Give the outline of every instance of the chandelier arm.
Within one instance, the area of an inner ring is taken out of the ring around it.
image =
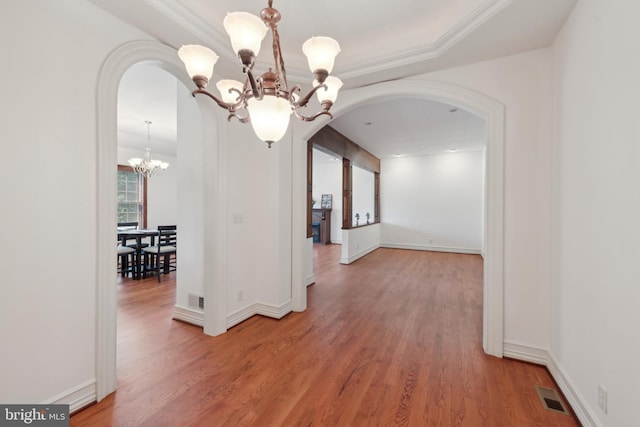
[[[226,103],[218,98],[214,95],[207,91],[203,89],[197,89],[192,92],[192,96],[195,98],[196,94],[201,94],[205,95],[209,97],[213,100],[221,107],[227,109],[231,111],[235,109],[236,105],[237,104],[230,104]]]
[[[253,95],[256,99],[261,99],[262,95],[258,89],[255,78],[254,78],[250,68],[246,68],[245,71],[247,75],[247,80],[249,81]]]
[[[301,114],[298,112],[297,108],[294,108],[294,113],[298,119],[303,120],[301,121],[308,122],[313,121],[317,118],[323,115],[326,115],[333,119],[333,115],[327,110],[324,110],[320,112],[319,112],[312,116],[305,116]]]
[[[239,115],[236,110],[232,110],[234,111],[230,111],[230,113],[228,117],[228,121],[232,121],[230,120],[235,117],[240,123],[249,123],[250,121],[250,117],[248,114],[245,116]]]
[[[229,106],[228,108],[230,112],[234,112],[245,103],[245,97],[244,92],[243,92],[235,88],[231,88],[227,91],[231,94],[234,93],[234,92],[238,94],[238,100],[235,104],[227,103],[228,107]]]
[[[296,107],[303,107],[307,105],[311,98],[318,90],[322,88],[327,89],[327,87],[324,83],[315,87],[306,95],[302,98],[296,103],[293,105]],[[298,88],[299,90],[299,86],[295,86]]]
[[[300,85],[294,85],[288,92],[288,96],[287,98],[294,107],[296,107],[298,106],[296,101],[294,99],[294,92],[298,91],[299,93],[302,89]]]

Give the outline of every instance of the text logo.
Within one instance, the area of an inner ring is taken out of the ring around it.
[[[12,404],[8,405],[0,405],[0,427],[21,426],[56,427],[69,427],[69,405],[51,404],[53,405],[23,405]]]

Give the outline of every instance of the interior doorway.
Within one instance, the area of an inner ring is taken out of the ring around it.
[[[178,157],[188,164],[188,173],[180,173],[180,167],[175,168],[178,176],[176,185],[186,190],[179,192],[177,205],[185,207],[178,211],[177,225],[188,224],[180,229],[180,250],[183,257],[189,257],[192,261],[187,267],[183,262],[177,273],[176,309],[179,303],[186,305],[189,289],[181,283],[190,283],[210,301],[220,301],[220,278],[224,265],[220,258],[221,251],[217,248],[204,245],[203,240],[209,235],[222,235],[219,212],[216,208],[218,201],[225,198],[218,190],[217,181],[218,168],[208,168],[205,173],[204,158],[216,165],[219,139],[217,122],[221,117],[213,110],[192,100],[188,89],[192,84],[185,72],[175,50],[158,42],[146,41],[129,42],[112,52],[103,65],[98,80],[97,155],[97,257],[96,400],[101,400],[116,389],[117,353],[117,300],[114,278],[117,261],[113,247],[116,221],[116,167],[118,154],[117,143],[118,120],[117,113],[118,95],[121,79],[130,68],[139,63],[150,63],[170,73],[176,80],[178,88],[181,84],[186,94],[178,97],[178,141],[191,141],[191,149],[182,151]],[[224,329],[224,316],[220,315],[220,305],[212,302],[199,317],[206,331],[211,334]],[[190,216],[188,212],[199,212],[199,217]],[[212,118],[205,122],[202,115]],[[196,204],[200,209],[188,209]],[[190,280],[181,280],[184,274]],[[204,287],[204,277],[209,279]],[[184,213],[185,221],[180,218]]]
[[[485,95],[460,87],[446,83],[424,80],[398,80],[356,89],[342,95],[341,100],[332,110],[335,118],[360,106],[387,99],[412,98],[422,98],[451,105],[474,114],[484,120],[486,124],[485,180],[485,190],[483,204],[483,227],[484,231],[482,253],[484,266],[483,333],[483,348],[486,353],[498,357],[503,356],[504,314],[503,304],[504,296],[504,166],[505,110],[504,105]],[[293,291],[295,307],[295,298],[299,302],[298,307],[303,307],[306,300],[306,287],[313,279],[313,268],[311,260],[313,255],[311,239],[306,239],[299,232],[300,246],[300,250],[294,250],[294,266],[298,263],[311,270],[299,272],[297,282]],[[322,124],[311,125],[299,138],[305,143],[319,130]],[[304,224],[306,220],[306,209],[299,208],[296,212],[295,223]],[[300,187],[298,207],[305,206],[306,192]],[[306,158],[306,152],[299,151],[296,160],[303,162]],[[305,174],[302,170],[298,178],[302,181]]]

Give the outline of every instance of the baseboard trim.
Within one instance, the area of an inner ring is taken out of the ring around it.
[[[505,341],[503,345],[503,355],[513,359],[545,366],[567,400],[573,411],[583,427],[603,427],[584,397],[579,392],[567,374],[562,368],[553,354],[546,350],[525,345],[520,343],[508,342]]]
[[[354,254],[346,258],[341,258],[340,263],[343,264],[347,265],[354,262],[359,259],[379,248],[380,248],[380,245],[376,244],[368,248],[361,250]]]
[[[480,255],[482,250],[478,249],[467,248],[453,247],[441,246],[425,245],[407,244],[391,243],[381,243],[379,247],[388,248],[401,249],[416,250],[427,251],[444,252],[465,254],[469,254]]]
[[[42,403],[45,404],[69,404],[69,413],[73,413],[97,401],[96,384],[95,379],[91,379],[53,397]]]
[[[305,278],[305,286],[307,286],[307,287],[315,283],[315,276],[313,273]]]
[[[199,311],[177,305],[175,304],[172,319],[177,320],[197,326],[204,327],[204,313]]]
[[[226,327],[230,328],[240,323],[256,314],[257,314],[254,305],[250,305],[246,307],[236,311],[232,313],[227,316]]]
[[[279,306],[262,303],[255,303],[230,314],[227,318],[227,328],[234,326],[255,315],[261,315],[277,319],[280,319],[293,310],[292,300],[290,300]]]
[[[549,353],[549,362],[547,368],[558,385],[581,424],[585,427],[603,427],[597,416],[594,415],[593,411],[587,401],[578,390],[565,371],[559,364],[553,353]]]
[[[267,304],[259,303],[255,303],[256,313],[257,314],[277,319],[280,319],[292,311],[292,301],[290,300],[279,306],[275,306]]]
[[[503,357],[510,358],[540,365],[547,366],[549,362],[549,355],[547,351],[542,349],[537,348],[518,343],[505,341],[503,345]]]

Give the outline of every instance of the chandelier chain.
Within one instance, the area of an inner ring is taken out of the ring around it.
[[[271,26],[273,38],[273,48],[274,60],[276,68],[276,74],[281,75],[281,80],[283,81],[285,90],[289,91],[288,90],[288,84],[285,66],[280,44],[280,40],[279,33],[277,29],[277,26],[274,22]]]
[[[147,125],[147,148],[150,149],[150,124],[152,124],[152,122],[150,121],[145,121],[145,122]]]

